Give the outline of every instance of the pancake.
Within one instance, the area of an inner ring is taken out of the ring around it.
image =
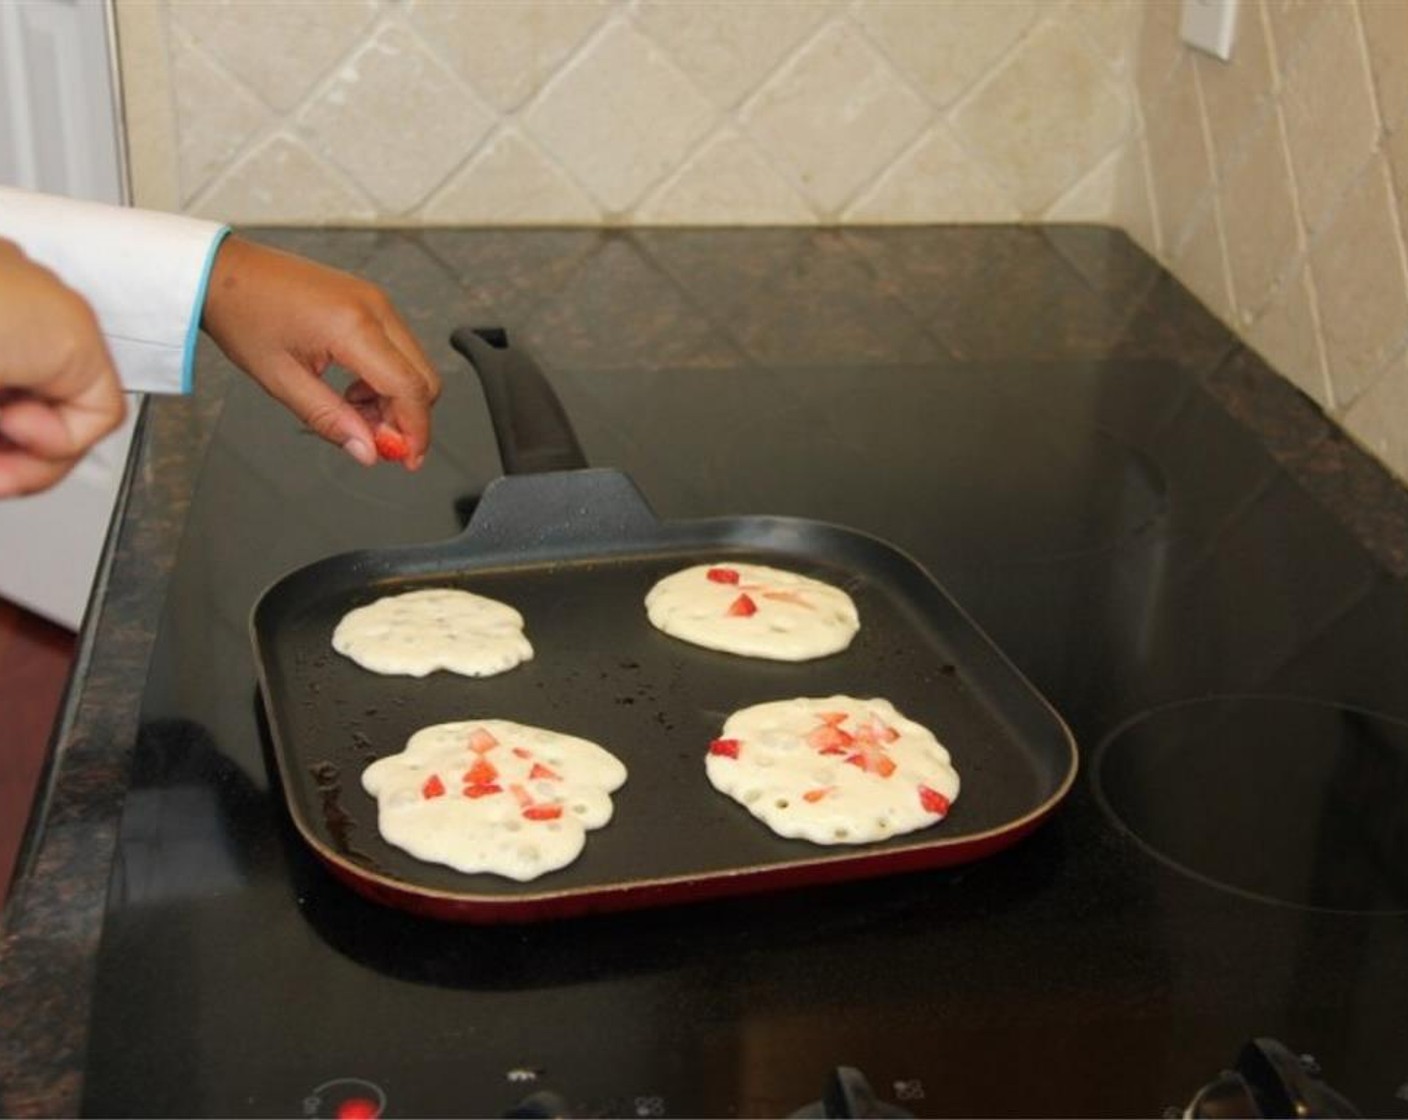
[[[605,826],[614,813],[610,794],[626,782],[627,769],[613,754],[586,739],[521,724],[493,719],[446,723],[425,728],[412,735],[402,752],[376,760],[362,773],[362,787],[378,801],[378,828],[387,842],[422,860],[446,865],[464,873],[488,873],[524,882],[572,863],[583,852],[587,832]]]
[[[368,670],[385,675],[423,677],[440,669],[471,677],[487,677],[510,670],[533,656],[533,648],[523,632],[524,620],[516,609],[490,598],[455,589],[424,589],[385,597],[347,613],[336,626],[332,639],[333,648]]]
[[[741,804],[777,834],[824,845],[869,843],[932,826],[943,820],[959,793],[960,780],[947,751],[929,730],[899,713],[889,701],[836,695],[824,698],[801,698],[762,703],[732,714],[706,754],[706,772],[712,786]]]
[[[665,577],[654,585],[644,599],[651,624],[670,636],[700,646],[736,655],[794,662],[819,658],[845,650],[859,629],[859,614],[850,596],[836,587],[800,574],[754,564],[697,565]]]

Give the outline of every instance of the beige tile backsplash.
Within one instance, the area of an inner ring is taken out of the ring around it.
[[[1408,0],[1241,0],[1233,60],[1228,64],[1180,43],[1177,0],[117,0],[131,170],[137,203],[245,223],[396,225],[740,225],[1083,221],[1116,224],[1158,257],[1210,308],[1403,478],[1408,470]]]
[[[1132,181],[1117,191],[1109,219],[1162,259],[1201,300],[1401,477],[1408,478],[1408,86],[1408,0],[1241,0],[1234,54],[1229,63],[1177,45],[1175,3],[1149,3],[1132,47],[1142,127],[1131,143],[1144,148],[1154,221]],[[1217,221],[1216,237],[1204,217],[1210,213]],[[1186,242],[1202,237],[1196,252]]]

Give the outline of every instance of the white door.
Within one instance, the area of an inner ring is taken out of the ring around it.
[[[127,201],[109,4],[104,0],[0,0],[0,183],[116,204]],[[0,502],[0,595],[74,630],[78,627],[87,603],[132,436],[133,406],[127,424],[92,452],[59,486],[40,495]]]

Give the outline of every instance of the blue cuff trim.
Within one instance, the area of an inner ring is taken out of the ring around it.
[[[181,393],[187,395],[193,391],[194,361],[198,335],[211,272],[216,254],[225,237],[231,232],[230,227],[222,226],[213,237],[208,250],[190,314],[183,351],[181,385]]]

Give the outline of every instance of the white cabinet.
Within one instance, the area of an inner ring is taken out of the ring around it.
[[[109,6],[104,0],[0,0],[0,183],[113,203],[126,201]],[[100,446],[58,487],[41,495],[0,502],[0,595],[70,628],[77,628],[88,598],[130,444],[132,420]]]

